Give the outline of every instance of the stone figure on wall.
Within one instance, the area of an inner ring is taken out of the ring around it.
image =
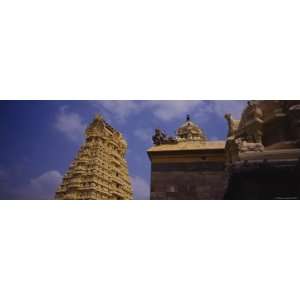
[[[176,138],[168,136],[161,130],[157,128],[156,130],[155,128],[155,133],[152,137],[153,142],[155,145],[168,144],[173,143],[177,143],[177,142]]]
[[[156,130],[155,128],[155,133],[152,138],[153,142],[155,145],[159,145],[161,144],[167,140],[167,137],[165,133],[161,130],[157,128]]]
[[[234,136],[238,128],[239,122],[239,120],[234,120],[231,114],[225,114],[224,118],[227,120],[228,124],[228,137],[233,136]]]

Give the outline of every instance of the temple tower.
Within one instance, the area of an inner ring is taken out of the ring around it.
[[[79,200],[88,199],[92,200],[101,199],[115,199],[119,200],[132,198],[132,190],[128,172],[128,168],[125,156],[127,148],[127,144],[121,133],[113,128],[98,114],[85,131],[86,138],[85,143],[81,146],[79,151],[64,177],[62,183],[58,188],[55,197],[57,199],[72,199]]]

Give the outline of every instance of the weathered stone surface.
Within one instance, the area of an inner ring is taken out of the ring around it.
[[[244,111],[238,129],[226,140],[226,160],[227,172],[229,180],[227,189],[224,197],[227,199],[300,199],[300,191],[299,187],[300,169],[299,165],[300,151],[300,101],[252,101]]]
[[[220,166],[218,171],[211,171],[207,170],[207,166],[205,166],[205,171],[201,169],[201,164],[197,170],[192,170],[187,166],[186,170],[184,164],[180,167],[180,171],[176,171],[172,166],[168,166],[167,168],[159,166],[152,171],[151,182],[151,199],[157,200],[162,199],[171,199],[175,200],[184,199],[222,199],[224,195],[226,182],[225,179],[224,165]],[[162,171],[153,171],[159,169]]]
[[[151,147],[148,152],[151,162],[151,199],[300,199],[300,100],[296,101],[250,101],[243,112],[240,120],[234,120],[230,114],[225,115],[229,127],[226,143],[222,141],[208,141],[200,128],[189,120],[177,130],[176,143],[165,143]]]
[[[272,161],[268,162],[264,161],[249,162],[238,165],[232,165],[228,171],[230,172],[230,178],[227,190],[224,197],[226,199],[300,199],[300,187],[299,183],[300,173],[300,165],[299,160],[281,160],[279,161]]]
[[[131,184],[129,179],[127,163],[125,159],[127,144],[121,133],[117,131],[104,121],[103,118],[98,115],[88,127],[86,131],[86,141],[81,147],[75,159],[71,164],[69,169],[65,175],[62,183],[58,188],[55,197],[57,199],[72,199],[77,200],[82,199],[132,199],[132,193]]]

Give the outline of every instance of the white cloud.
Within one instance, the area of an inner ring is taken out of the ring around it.
[[[202,101],[192,101],[183,100],[179,101],[154,101],[150,104],[152,107],[152,111],[154,115],[154,116],[163,121],[168,121],[179,118],[185,119],[185,115],[187,114],[191,114],[194,110],[202,105]]]
[[[138,128],[133,131],[134,136],[145,142],[153,143],[152,142],[152,137],[154,130],[153,130],[149,128]]]
[[[148,183],[142,178],[138,176],[133,176],[135,177],[131,177],[132,187],[133,187],[134,199],[137,200],[145,200],[150,198],[150,188]]]
[[[168,101],[164,100],[150,101],[140,101],[128,100],[122,101],[118,100],[110,101],[101,101],[93,102],[94,106],[103,108],[107,111],[119,121],[122,122],[126,121],[130,116],[135,115],[144,111],[152,112],[155,117],[160,120],[165,121],[169,121],[178,118],[185,118],[185,115],[192,112],[196,107],[202,104],[202,101],[187,101],[183,100],[179,101]]]
[[[55,170],[51,170],[46,172],[39,176],[30,180],[29,184],[19,187],[21,188],[16,188],[16,195],[18,199],[54,199],[55,193],[58,187],[62,180],[62,176],[59,172]]]
[[[135,114],[139,112],[144,108],[142,103],[139,101],[128,100],[124,101],[116,100],[111,100],[109,101],[105,101],[93,102],[98,106],[100,105],[99,104],[103,107],[115,117],[118,121],[123,122],[131,115]]]
[[[191,114],[192,120],[201,126],[203,123],[210,122],[217,116],[219,118],[224,119],[224,115],[227,113],[231,113],[235,119],[240,119],[242,112],[246,105],[246,101],[204,101],[203,105],[199,105],[192,110],[191,109]]]
[[[138,101],[130,100],[122,101],[117,100],[113,101],[101,101],[93,102],[96,106],[106,110],[119,121],[124,122],[130,117],[144,111],[151,112],[156,119],[163,121],[169,121],[180,118],[185,119],[186,114],[191,114],[193,120],[198,119],[203,122],[207,121],[210,113],[214,113],[223,118],[224,114],[229,112],[236,118],[238,118],[246,104],[246,101],[220,101],[184,100],[174,101],[170,100],[144,101]]]
[[[86,126],[83,122],[81,116],[78,114],[73,112],[69,112],[66,106],[62,106],[64,107],[61,107],[58,114],[57,114],[54,126],[56,129],[62,133],[71,140],[74,141],[78,141],[82,140],[84,132]]]
[[[205,121],[211,120],[211,113],[215,114],[222,118],[223,118],[225,113],[231,113],[235,118],[239,118],[242,112],[246,105],[246,101],[201,101],[203,100],[193,101],[184,100],[180,101],[154,101],[149,104],[154,115],[159,119],[163,121],[169,121],[173,119],[181,118],[184,119],[187,114],[190,114],[193,120],[198,119],[200,123],[207,122]]]
[[[211,107],[211,108],[213,112],[223,118],[226,113],[231,113],[234,118],[239,119],[240,119],[242,111],[246,106],[247,102],[245,101],[241,101],[238,100],[234,101],[213,101]]]

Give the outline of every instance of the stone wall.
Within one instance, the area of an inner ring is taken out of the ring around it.
[[[241,199],[255,199],[259,200],[266,199],[264,200],[277,199],[300,199],[300,187],[299,183],[300,173],[300,160],[282,160],[280,161],[276,161],[268,162],[264,161],[252,163],[242,164],[238,166],[232,166],[230,171],[230,178],[227,191],[224,198],[236,200]]]
[[[151,199],[155,200],[164,199],[172,200],[187,199],[223,199],[225,191],[226,184],[225,167],[223,162],[199,162],[197,163],[192,163],[152,164],[151,181]]]

